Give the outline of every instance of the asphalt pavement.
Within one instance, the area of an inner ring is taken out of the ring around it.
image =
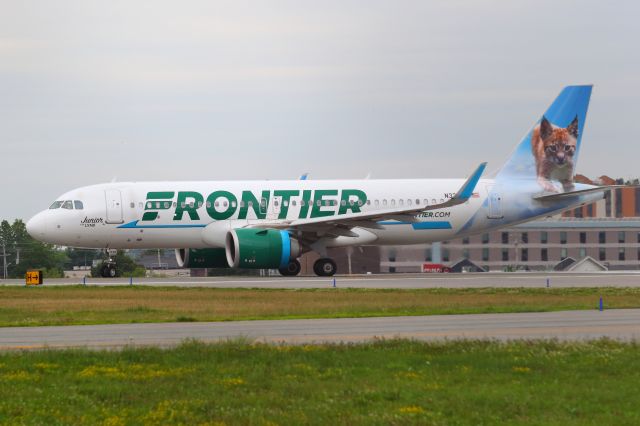
[[[0,350],[24,350],[50,348],[84,347],[91,348],[121,348],[127,346],[150,346],[171,347],[179,344],[186,339],[196,339],[206,342],[216,342],[238,338],[261,342],[294,344],[313,343],[361,342],[377,338],[407,338],[426,341],[461,339],[494,339],[499,340],[532,339],[586,340],[605,337],[618,340],[637,340],[640,336],[640,309],[623,309],[599,311],[595,310],[535,313],[454,315],[295,320],[275,320],[189,323],[157,323],[47,327],[10,327],[0,328]]]
[[[76,285],[81,284],[97,286],[129,285],[197,287],[230,288],[282,288],[289,289],[338,287],[347,288],[392,288],[405,289],[428,288],[479,288],[490,287],[513,288],[523,287],[532,288],[553,287],[557,288],[574,287],[640,287],[640,271],[572,273],[563,272],[543,273],[522,272],[514,273],[455,273],[405,274],[343,275],[328,278],[322,277],[283,277],[279,276],[251,277],[208,277],[204,278],[186,277],[154,278],[128,278],[106,279],[101,278],[73,279],[45,279],[44,286]],[[0,285],[25,285],[24,280],[0,280]]]

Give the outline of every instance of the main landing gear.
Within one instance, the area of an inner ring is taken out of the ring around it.
[[[280,274],[284,276],[295,276],[299,274],[301,269],[301,265],[300,265],[299,261],[294,259],[294,260],[290,261],[288,265],[284,267],[279,269]]]
[[[332,276],[336,273],[337,269],[336,262],[329,258],[320,258],[314,263],[313,268],[314,272],[316,275],[325,277]],[[301,270],[301,266],[298,260],[293,259],[287,266],[278,269],[281,275],[287,277],[291,276],[295,276],[299,274]]]
[[[316,275],[321,276],[332,276],[336,273],[337,269],[336,262],[329,258],[319,258],[314,264],[313,269]]]

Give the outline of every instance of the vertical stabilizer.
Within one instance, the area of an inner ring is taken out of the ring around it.
[[[514,152],[496,176],[496,182],[507,182],[511,180],[536,180],[543,192],[561,192],[573,189],[573,178],[577,161],[592,88],[592,85],[566,86],[552,104],[519,144]]]

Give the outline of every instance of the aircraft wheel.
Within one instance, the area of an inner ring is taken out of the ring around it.
[[[287,266],[283,268],[279,268],[279,271],[281,275],[286,276],[295,276],[299,274],[301,269],[301,265],[300,265],[299,261],[294,259],[294,260],[290,261],[288,265]]]
[[[337,272],[337,268],[336,264],[332,259],[328,258],[319,258],[314,264],[313,268],[316,275],[321,276],[333,276]]]
[[[116,269],[115,265],[107,264],[106,264],[101,267],[101,276],[105,278],[113,278],[115,277],[117,272]]]

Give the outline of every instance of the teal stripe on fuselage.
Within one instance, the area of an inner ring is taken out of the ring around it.
[[[389,225],[411,225],[414,230],[422,230],[445,229],[452,229],[452,226],[450,222],[446,221],[419,222],[411,222],[389,221],[382,221],[377,224],[388,226]]]
[[[129,229],[140,229],[144,228],[146,229],[150,228],[155,229],[165,229],[196,228],[201,228],[206,227],[206,224],[185,224],[163,225],[139,225],[137,220],[118,226],[118,228]]]

